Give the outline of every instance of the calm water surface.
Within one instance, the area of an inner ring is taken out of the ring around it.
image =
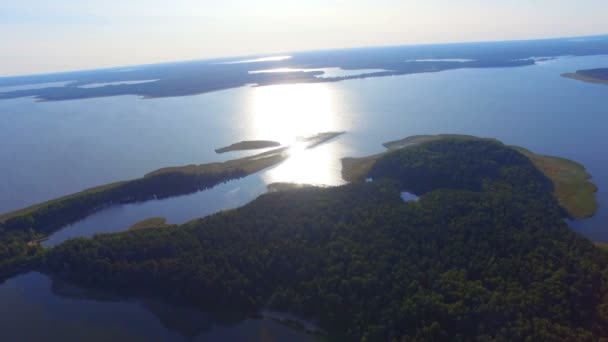
[[[599,188],[600,209],[596,216],[588,220],[571,223],[572,227],[592,240],[608,242],[608,143],[605,138],[608,125],[608,86],[585,83],[559,77],[561,73],[583,69],[608,66],[608,56],[561,59],[523,68],[457,70],[428,74],[355,80],[345,82],[241,88],[196,96],[145,100],[130,96],[57,102],[36,102],[31,99],[0,101],[0,172],[4,184],[0,197],[0,213],[96,185],[138,177],[160,167],[225,160],[247,155],[252,152],[215,154],[214,149],[242,140],[267,139],[289,144],[299,137],[326,131],[348,131],[344,135],[314,149],[301,151],[280,165],[257,174],[192,195],[109,208],[55,234],[47,244],[52,245],[74,236],[89,236],[97,232],[123,230],[139,220],[153,216],[165,216],[170,223],[178,223],[246,203],[265,191],[267,184],[280,181],[332,185],[342,184],[339,159],[346,156],[361,156],[383,151],[380,143],[416,134],[458,133],[495,137],[508,144],[521,145],[539,153],[558,155],[578,161],[586,166]],[[33,273],[13,278],[0,286],[4,312],[22,312],[3,323],[0,334],[23,333],[25,325],[40,326],[52,333],[61,329],[80,332],[81,317],[95,317],[85,323],[90,331],[105,330],[104,320],[115,322],[107,333],[130,333],[142,337],[149,333],[180,338],[139,304],[127,300],[109,303],[63,297],[49,290],[52,281],[45,276]]]
[[[0,338],[4,341],[292,341],[296,342],[313,341],[313,336],[289,328],[270,319],[250,319],[234,322],[228,322],[192,308],[174,305],[151,299],[128,299],[114,296],[110,294],[82,289],[59,282],[39,273],[33,272],[12,278],[0,286]]]
[[[561,58],[530,67],[494,69],[468,69],[427,74],[357,80],[336,83],[284,85],[240,88],[196,96],[145,100],[130,96],[56,102],[35,102],[30,99],[0,101],[0,142],[4,148],[0,152],[0,173],[6,185],[0,196],[0,213],[96,185],[137,177],[160,167],[231,159],[249,154],[245,152],[216,155],[213,149],[246,139],[268,139],[290,144],[298,137],[325,131],[343,130],[349,132],[327,144],[297,154],[279,166],[261,173],[246,181],[252,189],[236,205],[242,204],[255,197],[266,184],[279,181],[334,185],[342,184],[339,158],[346,156],[358,156],[382,151],[382,142],[415,134],[460,133],[495,137],[509,144],[522,145],[536,152],[559,155],[579,161],[587,167],[600,189],[598,196],[602,205],[594,219],[573,223],[573,227],[593,240],[608,241],[608,174],[604,131],[608,125],[608,108],[605,103],[608,87],[560,78],[562,72],[608,65],[608,56]],[[126,211],[138,209],[141,215],[125,215],[130,218],[118,222],[108,214],[108,223],[99,231],[112,231],[130,226],[149,208],[150,217],[160,210],[172,222],[180,222],[222,209],[192,194],[177,210],[173,200],[167,200],[165,209],[158,203],[127,206]],[[235,202],[220,200],[226,208],[235,207]],[[234,190],[227,186],[213,193]]]

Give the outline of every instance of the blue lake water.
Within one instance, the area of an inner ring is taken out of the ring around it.
[[[219,211],[238,207],[244,205],[266,191],[266,186],[257,174],[219,185],[206,191],[202,191],[189,195],[179,196],[161,200],[152,200],[147,202],[113,206],[95,213],[83,220],[64,228],[54,234],[41,244],[46,247],[54,246],[70,238],[77,237],[88,237],[100,232],[115,232],[127,230],[134,223],[151,217],[151,213],[157,216],[168,218],[168,224],[181,224],[193,219],[193,215],[206,216]]]
[[[192,308],[179,306],[151,299],[135,299],[116,297],[108,293],[89,291],[61,283],[39,273],[33,272],[12,278],[0,286],[0,338],[4,341],[292,341],[296,342],[313,341],[313,336],[294,330],[271,319],[249,319],[233,322],[217,318]]]
[[[298,137],[325,131],[344,130],[348,133],[323,146],[300,153],[279,166],[255,176],[251,186],[259,189],[269,183],[280,181],[336,185],[341,183],[339,158],[346,156],[359,156],[383,151],[382,142],[415,134],[460,133],[495,137],[509,144],[521,145],[540,153],[559,155],[579,161],[587,167],[599,188],[600,210],[594,218],[572,225],[593,240],[608,241],[608,200],[608,166],[604,130],[608,127],[607,86],[584,83],[560,77],[560,73],[608,65],[608,56],[563,58],[528,67],[488,69],[468,69],[394,77],[376,78],[333,83],[285,85],[262,87],[246,87],[196,96],[144,100],[130,96],[56,102],[36,102],[30,99],[0,101],[0,155],[1,175],[5,185],[0,196],[0,212],[4,212],[96,185],[137,177],[160,167],[231,159],[249,154],[248,152],[216,154],[213,149],[246,139],[271,139],[287,145]],[[197,196],[192,196],[191,215],[184,215],[185,208],[171,216],[172,199],[166,201],[168,222],[180,222],[216,211],[200,209]],[[116,231],[115,223],[124,228],[133,224],[132,219],[105,225],[108,231]],[[150,217],[163,206],[153,202],[136,208],[150,207]]]
[[[146,217],[163,216],[171,223],[178,223],[244,204],[264,192],[267,184],[278,182],[292,182],[331,185],[341,184],[340,157],[362,156],[383,151],[381,143],[417,134],[458,133],[494,137],[508,144],[520,145],[539,153],[563,156],[585,164],[599,188],[600,209],[592,219],[570,223],[573,228],[592,240],[608,242],[608,143],[605,138],[608,127],[608,86],[580,82],[560,77],[561,73],[584,69],[608,66],[608,56],[595,56],[557,59],[521,68],[467,69],[405,76],[352,80],[347,82],[246,87],[190,97],[147,99],[128,96],[57,102],[36,102],[28,98],[0,101],[0,173],[4,189],[0,194],[0,213],[104,183],[138,177],[160,167],[225,160],[247,155],[252,152],[216,154],[213,149],[243,140],[266,139],[289,144],[299,137],[327,131],[348,131],[343,135],[314,149],[301,151],[280,165],[251,176],[192,195],[109,208],[55,234],[47,244],[52,245],[70,237],[122,230]],[[48,292],[46,296],[16,297],[10,303],[14,308],[24,305],[54,307],[66,300]],[[14,278],[0,286],[0,294],[26,284],[40,288],[50,281],[46,276],[29,274],[24,278]],[[46,311],[47,326],[73,327],[73,318]],[[98,302],[87,300],[73,304],[81,310],[94,310]],[[103,325],[91,320],[90,329],[101,329]],[[148,321],[156,329],[163,330],[162,323]],[[140,313],[132,313],[138,319],[147,319]],[[112,305],[130,305],[127,301]]]

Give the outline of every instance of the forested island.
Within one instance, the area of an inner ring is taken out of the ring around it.
[[[604,84],[608,84],[608,68],[596,68],[598,69],[579,70],[574,73],[567,73],[561,75],[564,77],[569,78],[585,82],[591,83]]]
[[[562,219],[568,215],[556,197],[556,183],[523,150],[505,145],[495,140],[451,135],[419,137],[393,144],[390,151],[364,160],[349,185],[326,188],[286,188],[262,195],[247,205],[166,229],[142,229],[70,240],[49,250],[34,246],[23,268],[39,270],[73,283],[123,294],[145,294],[209,310],[232,311],[247,316],[270,310],[286,312],[315,322],[327,339],[348,341],[433,340],[597,340],[608,335],[608,252],[572,231]],[[403,202],[400,197],[401,190],[421,196],[417,201]]]
[[[162,217],[153,217],[138,222],[129,227],[129,230],[155,229],[162,228],[168,228],[177,227],[177,225],[173,225],[169,224],[166,223],[166,219]]]

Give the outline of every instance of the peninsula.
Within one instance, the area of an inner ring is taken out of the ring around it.
[[[340,131],[336,132],[325,132],[305,137],[302,137],[298,139],[301,143],[302,142],[306,143],[306,149],[311,149],[331,140],[345,133],[344,131]]]
[[[510,146],[510,147],[526,156],[553,184],[553,194],[561,206],[571,218],[582,219],[590,217],[597,211],[598,205],[595,195],[597,187],[588,180],[592,177],[586,171],[584,166],[576,162],[562,158],[536,154],[522,147]],[[497,140],[489,138],[480,138],[466,135],[444,134],[437,135],[420,135],[412,136],[399,140],[387,142],[382,145],[389,151],[371,156],[359,158],[342,158],[342,173],[343,179],[350,182],[363,180],[369,176],[372,169],[378,160],[395,151],[431,142],[446,140],[451,140],[464,142],[469,141],[481,141],[499,143]]]
[[[226,161],[195,165],[167,167],[153,171],[140,178],[103,185],[27,207],[19,210],[0,215],[0,278],[18,271],[43,249],[38,242],[46,239],[49,235],[67,225],[83,219],[90,215],[111,205],[133,203],[188,194],[211,188],[221,183],[244,177],[280,163],[288,158],[290,145],[250,156]],[[325,132],[302,138],[305,148],[313,148],[345,132]],[[133,229],[160,223],[157,219],[144,222]]]
[[[604,84],[608,85],[608,68],[596,68],[598,69],[579,70],[574,73],[568,73],[562,74],[562,77],[573,79],[589,83]]]
[[[236,143],[232,144],[228,146],[216,149],[215,148],[215,152],[219,154],[228,152],[244,150],[250,150],[268,148],[273,147],[277,147],[281,145],[279,142],[266,140],[247,140]]]

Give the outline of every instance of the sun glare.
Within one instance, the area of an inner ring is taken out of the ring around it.
[[[298,139],[324,132],[335,131],[343,131],[348,129],[342,119],[334,88],[327,84],[292,84],[290,85],[279,85],[253,88],[251,103],[251,110],[247,124],[249,132],[248,136],[257,139],[269,139],[278,141],[282,144],[293,146],[290,150],[290,158],[280,165],[264,173],[264,178],[267,183],[282,182],[334,185],[342,183],[340,172],[340,152],[342,148],[337,142],[333,140],[311,149],[306,149],[302,143],[298,143]]]
[[[322,132],[343,130],[343,125],[340,121],[341,116],[336,107],[334,91],[328,84],[291,84],[289,85],[278,85],[253,88],[249,119],[247,124],[249,132],[248,136],[258,139],[273,139],[285,144],[291,144],[299,137],[309,136]]]

